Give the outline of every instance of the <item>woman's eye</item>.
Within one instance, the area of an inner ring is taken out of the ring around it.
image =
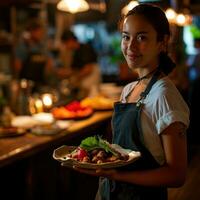
[[[124,40],[128,40],[129,38],[130,37],[126,35],[122,35],[122,39]]]
[[[139,41],[140,42],[145,40],[146,38],[147,37],[143,35],[139,35],[138,37],[137,35],[137,41]]]

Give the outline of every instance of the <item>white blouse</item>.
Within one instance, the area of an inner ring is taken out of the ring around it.
[[[178,90],[173,83],[167,76],[158,80],[152,87],[149,93],[143,101],[144,105],[141,114],[141,125],[144,137],[144,142],[146,146],[157,161],[161,166],[165,161],[164,152],[159,135],[166,128],[173,122],[182,122],[188,129],[189,123],[189,109],[186,103]],[[122,92],[121,99],[122,104],[127,102],[127,98],[130,93],[134,88],[137,82],[132,82],[125,86]]]

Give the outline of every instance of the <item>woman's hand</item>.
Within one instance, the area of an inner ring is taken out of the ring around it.
[[[115,169],[104,169],[100,168],[96,169],[91,169],[79,168],[79,167],[74,165],[73,168],[74,170],[79,172],[82,173],[94,176],[105,177],[110,179],[114,179],[114,177],[117,172],[117,170]]]

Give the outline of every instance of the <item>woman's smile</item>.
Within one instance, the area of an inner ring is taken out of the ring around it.
[[[128,52],[127,57],[129,60],[134,62],[135,61],[139,58],[141,58],[141,55],[139,54],[132,54],[134,53],[130,54]]]

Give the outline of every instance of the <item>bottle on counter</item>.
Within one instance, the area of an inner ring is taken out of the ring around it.
[[[15,116],[13,112],[11,110],[9,106],[5,106],[4,108],[3,106],[3,111],[1,116],[1,120],[0,121],[1,121],[1,125],[4,127],[11,127],[11,124],[12,120]]]
[[[16,102],[16,114],[19,115],[28,115],[32,114],[30,112],[29,105],[29,101],[31,94],[32,87],[33,85],[32,81],[24,79],[23,79],[17,84],[19,84],[18,87],[18,92]]]

